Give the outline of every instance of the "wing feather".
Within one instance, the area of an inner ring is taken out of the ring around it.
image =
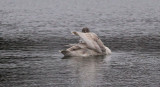
[[[83,39],[86,44],[88,48],[92,49],[100,53],[102,52],[102,51],[98,44],[97,43],[92,37],[90,33],[74,32],[74,33],[72,34],[77,35]]]

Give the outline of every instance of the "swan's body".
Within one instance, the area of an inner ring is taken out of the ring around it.
[[[83,57],[88,56],[94,56],[103,55],[107,55],[111,54],[111,50],[107,47],[105,47],[106,51],[107,52],[101,53],[99,53],[86,47],[84,48],[80,48],[76,50],[70,50],[70,48],[69,48],[66,50],[61,51],[61,53],[65,56],[85,56]],[[73,45],[71,48],[74,47]]]
[[[103,55],[107,55],[111,54],[111,50],[103,44],[103,42],[99,39],[97,35],[93,33],[87,33],[77,32],[73,32],[73,34],[78,36],[82,38],[83,42],[84,43],[80,43],[71,45],[71,47],[65,50],[61,51],[60,52],[65,56],[92,56]]]

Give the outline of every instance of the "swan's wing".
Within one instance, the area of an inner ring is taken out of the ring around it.
[[[69,47],[77,45],[78,44],[69,44],[64,46]]]
[[[73,32],[73,34],[78,36],[82,38],[86,44],[88,48],[92,49],[100,53],[102,52],[101,48],[99,46],[95,40],[94,40],[90,34],[91,33],[85,33],[77,32]]]
[[[77,46],[81,48],[86,48],[88,46],[84,43],[80,43],[76,44],[72,44],[66,45],[64,46],[70,47]]]
[[[70,45],[71,47],[66,50],[71,51],[79,50],[85,48],[87,48],[87,45],[84,43],[77,43],[79,44],[74,44]]]
[[[102,52],[106,52],[104,51],[106,50],[104,45],[102,41],[101,42],[101,38],[100,40],[97,35],[94,33],[90,34],[92,35],[92,38],[96,41],[100,48],[101,48]]]

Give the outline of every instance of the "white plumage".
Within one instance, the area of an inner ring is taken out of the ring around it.
[[[70,45],[71,47],[65,50],[61,51],[60,52],[65,56],[92,56],[103,55],[107,55],[111,54],[111,50],[103,44],[103,43],[98,37],[95,33],[88,33],[76,32],[72,32],[73,34],[79,36],[83,41],[83,43],[73,44]]]

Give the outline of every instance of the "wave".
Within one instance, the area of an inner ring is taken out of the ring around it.
[[[160,42],[160,36],[156,35],[149,35],[147,36],[129,36],[125,37],[127,36],[121,36],[123,37],[120,36],[108,38],[105,40],[104,39],[105,44],[113,50],[123,50],[127,51],[129,50],[148,51],[153,51],[160,50],[160,44],[159,46]]]
[[[123,36],[105,37],[100,37],[106,46],[107,46],[113,51],[119,51],[117,50],[124,51],[155,51],[160,50],[160,36],[156,35],[147,35],[143,36]],[[36,39],[22,38],[15,39],[9,40],[8,38],[8,40],[1,37],[0,40],[0,49],[3,50],[26,49],[38,49],[53,50],[57,50],[64,49],[65,47],[65,45],[72,43],[77,43],[79,38],[73,38],[64,37],[54,36],[52,37],[47,37],[35,40]]]

